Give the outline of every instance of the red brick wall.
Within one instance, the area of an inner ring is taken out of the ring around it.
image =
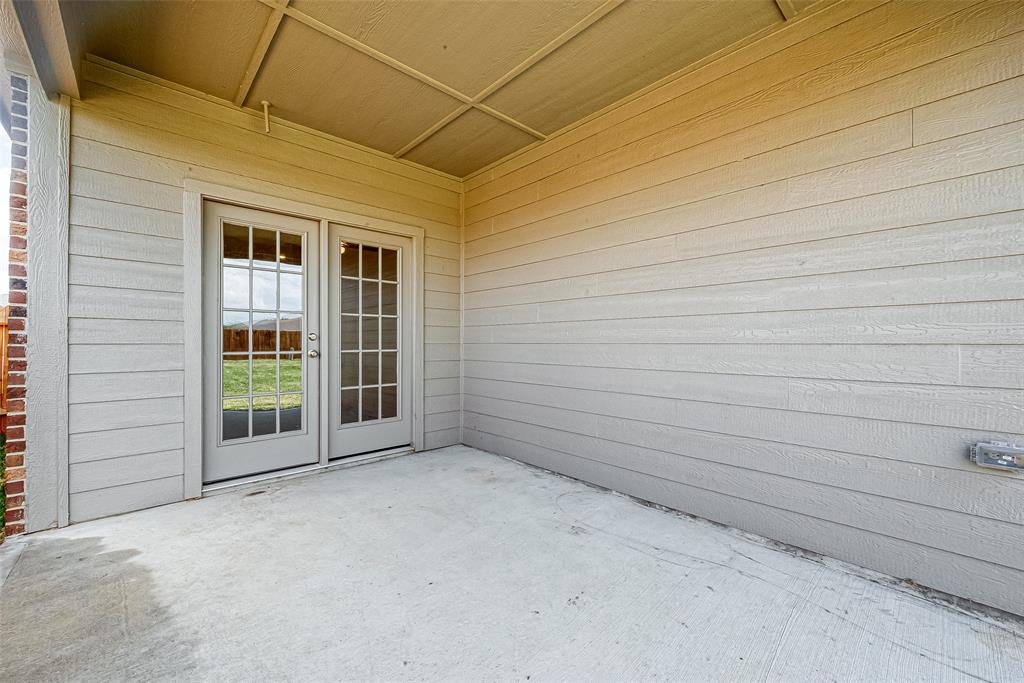
[[[25,376],[27,368],[26,353],[27,280],[28,128],[28,86],[25,77],[11,74],[11,151],[9,272],[10,304],[8,338],[9,348],[7,402],[7,446],[5,488],[7,499],[4,529],[7,536],[24,532],[25,494],[24,486],[25,418]]]

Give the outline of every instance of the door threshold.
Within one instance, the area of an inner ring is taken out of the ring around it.
[[[404,446],[396,448],[383,450],[340,459],[323,464],[316,464],[308,465],[220,482],[202,486],[202,497],[216,495],[258,485],[295,478],[328,471],[337,470],[403,456],[414,452],[413,446]]]

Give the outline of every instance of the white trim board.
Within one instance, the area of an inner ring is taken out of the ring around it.
[[[183,200],[184,326],[185,357],[184,362],[185,387],[184,404],[184,497],[188,499],[202,496],[204,492],[202,480],[202,429],[189,429],[190,425],[202,425],[202,209],[204,200],[212,200],[317,220],[321,227],[321,240],[325,240],[327,223],[338,223],[388,234],[401,235],[412,239],[414,277],[413,286],[413,425],[412,448],[416,452],[425,448],[424,398],[424,263],[425,231],[421,228],[387,220],[375,218],[195,179],[185,179]],[[329,467],[323,415],[321,416],[320,462],[308,471],[313,472]],[[326,330],[327,308],[321,307],[321,330]],[[326,259],[326,249],[320,251]]]
[[[28,208],[28,317],[26,322],[27,344],[26,402],[25,451],[26,493],[25,529],[30,532],[69,524],[68,274],[70,101],[67,96],[49,100],[37,78],[26,76],[29,85]]]

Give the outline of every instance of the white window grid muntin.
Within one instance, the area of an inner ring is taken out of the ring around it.
[[[370,423],[375,424],[402,420],[402,355],[401,351],[403,296],[401,283],[403,249],[371,242],[355,242],[342,238],[341,242],[347,248],[358,247],[358,276],[344,275],[342,259],[344,255],[337,250],[335,257],[339,259],[339,324],[347,319],[356,320],[357,341],[355,350],[341,350],[339,361],[339,412],[336,420],[340,428],[353,428]],[[363,382],[363,357],[365,353],[363,343],[363,317],[377,317],[377,374],[377,383],[367,384]],[[357,395],[357,420],[343,423],[341,391],[355,390]],[[343,313],[344,280],[358,282],[356,297],[358,304],[358,313]],[[363,285],[367,282],[377,285],[377,314],[363,315]],[[377,279],[364,278],[363,265],[363,250],[365,246],[377,248]],[[377,418],[363,420],[363,399],[364,389],[377,388]],[[384,283],[394,284],[396,291],[396,314],[383,314],[383,303],[382,292]],[[343,378],[345,355],[356,357],[358,385],[345,385]],[[395,353],[395,382],[382,383],[383,357],[384,352]],[[383,405],[383,389],[395,387],[395,416],[380,419]],[[395,348],[383,348],[383,326],[380,322],[386,318],[395,320]],[[395,280],[383,279],[383,254],[385,250],[396,252]],[[339,343],[341,338],[339,329]]]
[[[218,296],[221,323],[217,341],[220,375],[218,379],[218,394],[221,418],[218,422],[218,444],[235,444],[300,435],[306,432],[308,411],[304,397],[306,365],[303,353],[307,327],[306,310],[308,277],[307,235],[255,223],[221,219],[218,250],[220,267]],[[243,352],[223,352],[223,321],[225,313],[239,313],[248,315],[247,332],[247,350]],[[224,272],[228,268],[247,271],[249,308],[245,309],[224,307]],[[224,263],[224,228],[226,224],[247,228],[247,265]],[[228,439],[224,438],[223,410],[225,400],[246,401],[248,425],[246,436]],[[247,358],[247,394],[224,396],[224,361],[226,357]],[[253,307],[253,271],[275,272],[275,309],[258,309]],[[254,351],[254,316],[261,313],[275,315],[275,351]],[[275,362],[275,392],[254,392],[253,374],[254,356],[266,356],[273,355]],[[253,435],[253,419],[255,398],[275,398],[275,432],[258,435]],[[255,265],[253,237],[256,228],[274,233],[275,261],[272,267]],[[281,310],[281,273],[299,275],[301,279],[301,310]],[[283,352],[281,346],[281,314],[297,314],[301,317],[299,350]],[[294,235],[300,237],[301,267],[297,270],[281,270],[281,234]],[[286,354],[296,356],[300,363],[299,372],[299,391],[281,391],[281,357]],[[299,396],[300,429],[280,432],[282,403],[281,396]]]

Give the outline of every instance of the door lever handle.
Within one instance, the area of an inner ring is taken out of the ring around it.
[[[309,357],[314,359],[319,357],[319,353],[316,349],[312,349],[308,351],[308,355]]]

